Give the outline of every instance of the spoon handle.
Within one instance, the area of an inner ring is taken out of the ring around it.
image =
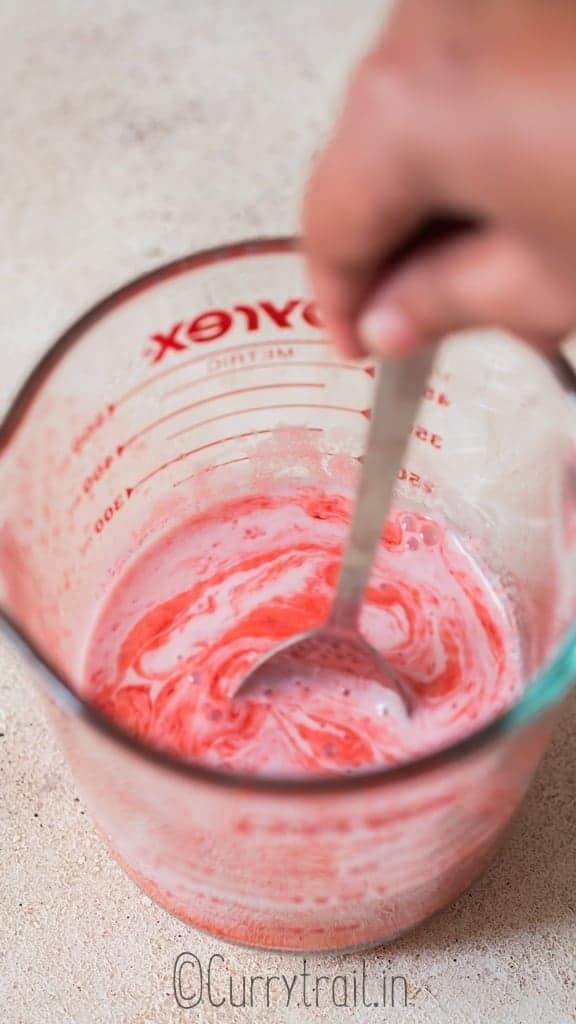
[[[435,356],[436,347],[428,344],[401,358],[380,363],[378,368],[369,430],[350,531],[344,553],[334,600],[328,624],[349,629],[356,627],[376,552],[390,507],[397,478],[414,420]]]

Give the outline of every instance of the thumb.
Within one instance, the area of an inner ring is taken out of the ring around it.
[[[370,297],[359,319],[358,333],[365,351],[378,356],[396,355],[428,341],[434,341],[456,331],[479,327],[500,327],[547,351],[554,349],[573,328],[576,321],[576,297],[568,284],[527,244],[497,231],[483,230],[468,233],[419,252],[398,268]]]

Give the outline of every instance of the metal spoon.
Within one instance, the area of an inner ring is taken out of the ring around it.
[[[412,710],[412,698],[406,683],[359,631],[359,618],[373,563],[392,499],[394,487],[418,406],[434,359],[435,349],[431,346],[425,346],[406,357],[380,365],[378,369],[369,432],[350,530],[329,618],[323,625],[297,635],[277,646],[260,660],[242,681],[234,696],[235,701],[258,693],[270,697],[283,685],[293,685],[295,677],[304,686],[328,685],[336,672],[341,682],[343,674],[355,679],[376,681],[396,695],[395,704],[409,716]]]

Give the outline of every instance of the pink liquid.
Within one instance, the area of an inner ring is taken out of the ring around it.
[[[416,698],[416,712],[408,722],[398,713],[393,696],[369,680],[352,685],[345,674],[328,687],[306,688],[295,685],[280,697],[255,696],[233,704],[229,698],[248,669],[277,642],[324,620],[330,604],[349,517],[349,503],[342,497],[304,489],[292,495],[245,497],[189,522],[143,551],[121,575],[96,621],[85,662],[84,689],[100,707],[136,735],[175,754],[225,769],[260,774],[337,774],[407,761],[466,735],[501,712],[519,696],[522,683],[521,659],[512,615],[495,581],[488,578],[453,536],[430,518],[400,512],[385,529],[362,620],[365,634],[410,683]]]

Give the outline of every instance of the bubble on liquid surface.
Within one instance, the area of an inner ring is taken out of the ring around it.
[[[434,547],[439,543],[440,535],[438,528],[432,523],[425,523],[420,527],[419,535],[423,543],[428,547]]]

